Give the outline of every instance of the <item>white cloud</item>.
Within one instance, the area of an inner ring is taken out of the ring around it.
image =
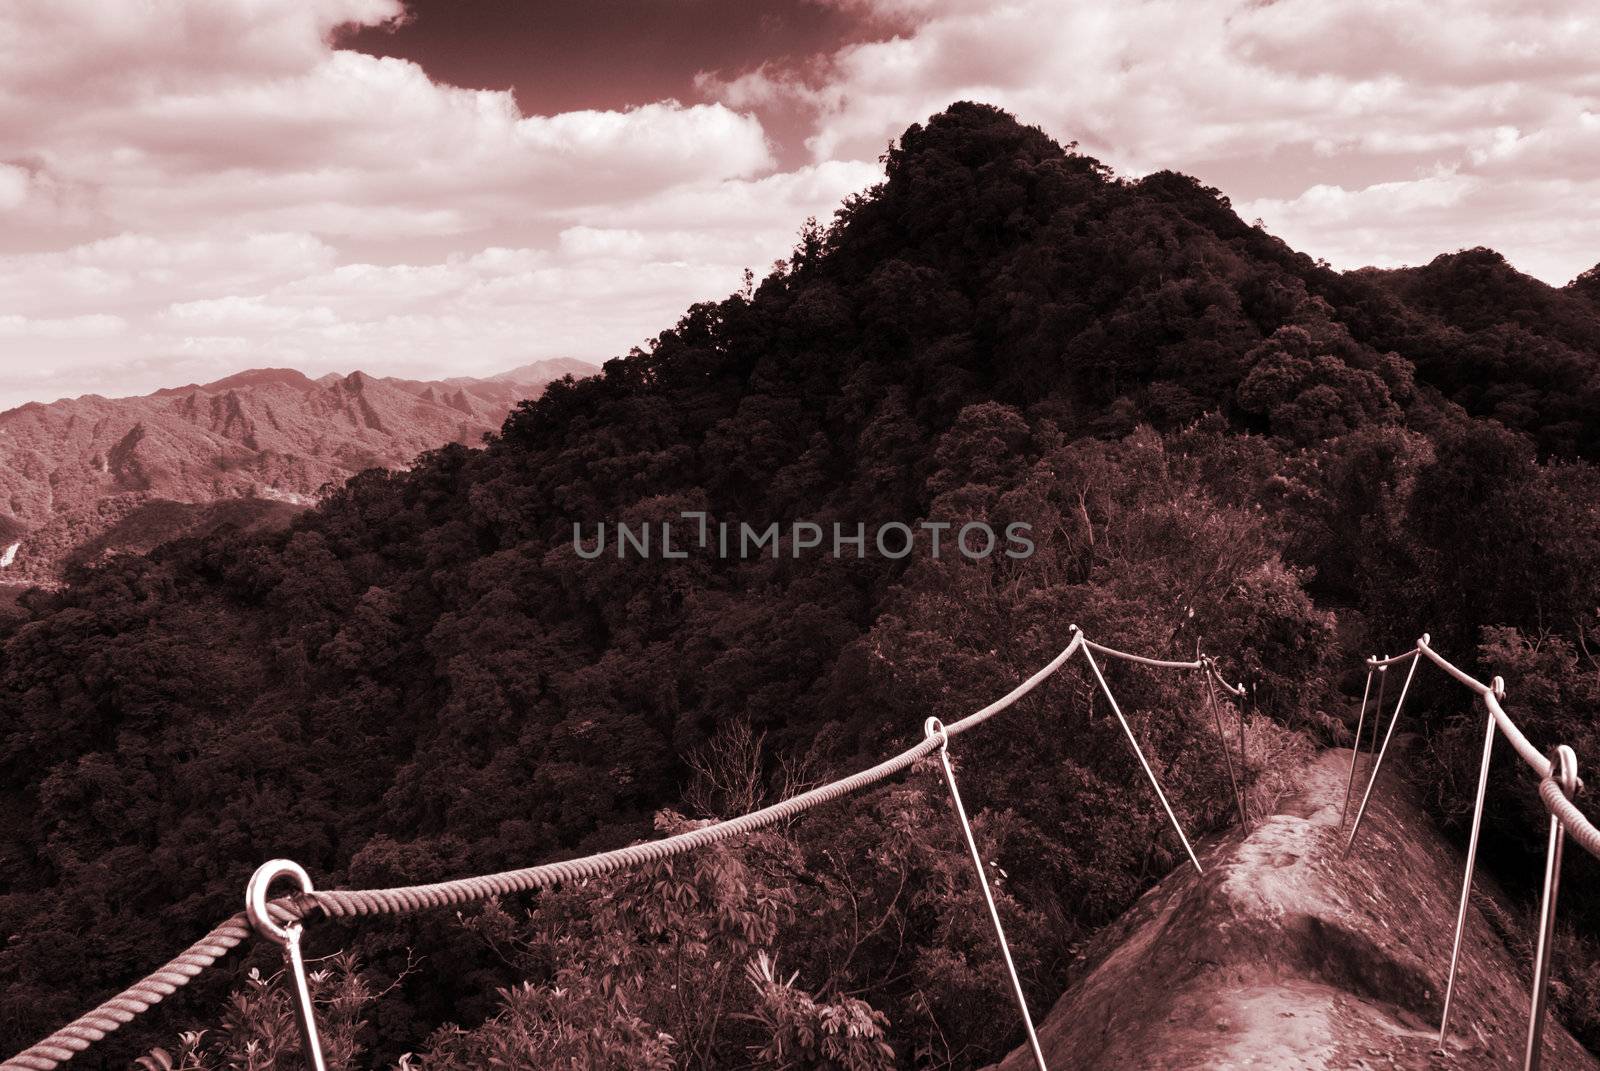
[[[32,318],[14,314],[0,317],[0,337],[21,339],[26,338],[46,340],[73,339],[98,339],[117,336],[125,332],[126,324],[121,318],[107,315],[84,315],[60,318]]]
[[[793,246],[800,221],[813,214],[825,218],[841,200],[879,177],[877,165],[830,163],[785,174],[684,185],[603,209],[567,208],[553,214],[560,226],[548,245],[467,247],[431,259],[382,263],[346,259],[335,242],[304,232],[273,232],[237,237],[119,235],[56,252],[0,257],[0,308],[116,309],[126,317],[123,331],[65,345],[60,331],[22,320],[0,330],[0,336],[29,343],[29,361],[48,358],[64,386],[50,395],[105,391],[118,353],[166,355],[175,372],[162,379],[144,366],[122,391],[144,390],[173,381],[214,378],[250,364],[291,364],[314,374],[354,369],[419,377],[490,373],[539,357],[575,355],[598,359],[621,354],[667,327],[687,305],[734,291],[746,266],[761,270]],[[0,407],[40,395],[38,380],[12,376],[0,357]]]
[[[460,89],[435,83],[413,62],[326,49],[302,68],[246,78],[235,72],[198,85],[189,73],[176,88],[158,79],[103,96],[91,82],[75,101],[71,90],[38,111],[18,107],[0,127],[0,157],[36,158],[52,183],[77,195],[69,201],[78,212],[87,203],[104,226],[120,229],[190,228],[195,217],[227,220],[239,228],[312,231],[337,235],[449,234],[488,229],[513,216],[633,198],[682,183],[752,176],[772,163],[760,122],[720,104],[684,105],[668,100],[623,111],[583,111],[523,117],[510,93]]]
[[[329,33],[344,25],[380,25],[403,16],[402,0],[297,0],[293,3],[258,0],[150,0],[110,4],[97,0],[9,0],[4,17],[6,33],[0,36],[0,70],[5,71],[5,99],[36,109],[92,99],[106,100],[141,92],[179,93],[228,81],[246,81],[295,73],[323,60]]]
[[[12,211],[22,206],[28,195],[30,183],[28,173],[25,169],[17,166],[0,163],[0,213]]]
[[[126,233],[53,252],[0,256],[0,309],[23,309],[35,314],[63,315],[76,311],[121,311],[136,313],[173,302],[220,296],[282,282],[333,266],[337,250],[312,235],[301,233],[268,233],[233,236],[179,236],[162,239],[148,234]]]
[[[164,0],[108,5],[92,0],[21,0],[0,10],[0,337],[0,405],[40,394],[38,368],[49,367],[60,395],[117,382],[111,363],[127,363],[126,390],[146,390],[164,366],[190,375],[225,374],[247,361],[428,375],[492,371],[540,355],[611,356],[649,338],[692,302],[729,293],[746,265],[758,268],[786,252],[806,214],[824,214],[867,179],[855,164],[826,165],[779,177],[760,120],[724,104],[663,100],[623,110],[524,115],[510,94],[442,85],[413,63],[334,49],[328,42],[339,25],[378,25],[401,15],[399,0]]]
[[[1481,244],[1496,249],[1522,271],[1555,282],[1563,282],[1600,259],[1600,221],[1589,207],[1600,202],[1600,179],[1525,179],[1510,183],[1479,175],[1447,171],[1413,180],[1375,184],[1354,190],[1335,185],[1314,186],[1295,198],[1265,199],[1238,206],[1242,215],[1272,221],[1274,230],[1292,244],[1343,265],[1366,264],[1387,267],[1423,264],[1439,254]]]
[[[231,295],[223,298],[174,303],[161,317],[175,328],[187,331],[219,331],[238,330],[279,332],[307,326],[320,327],[332,326],[338,322],[332,310],[325,306],[301,308],[276,304],[260,297],[252,298]]]
[[[766,68],[724,81],[706,77],[706,88],[735,106],[803,105],[816,113],[810,148],[816,159],[872,158],[905,127],[961,98],[994,103],[1132,174],[1163,168],[1191,171],[1240,200],[1252,200],[1270,227],[1331,242],[1306,251],[1351,266],[1488,242],[1515,231],[1477,213],[1487,204],[1508,206],[1517,219],[1561,223],[1594,215],[1583,183],[1561,190],[1547,180],[1591,174],[1600,166],[1600,75],[1591,58],[1600,33],[1600,9],[1585,0],[1539,0],[1511,5],[1492,0],[1275,0],[1142,0],[1063,4],[1053,0],[835,0],[842,6],[915,21],[913,29],[887,40],[855,44],[800,70]],[[1558,283],[1600,258],[1586,226],[1554,250],[1506,249],[1517,264]],[[1398,249],[1389,223],[1401,205],[1439,195],[1441,170],[1482,179],[1482,190],[1406,223]],[[1329,206],[1318,185],[1367,196],[1344,199],[1340,213],[1381,209],[1386,223],[1353,221],[1369,243],[1303,225]]]

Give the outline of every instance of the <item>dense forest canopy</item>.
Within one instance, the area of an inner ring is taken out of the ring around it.
[[[1066,644],[1069,622],[1131,649],[1188,656],[1201,644],[1247,683],[1251,790],[1266,804],[1289,757],[1315,742],[1348,742],[1349,676],[1372,650],[1400,650],[1426,628],[1450,655],[1511,682],[1509,702],[1533,739],[1600,757],[1600,679],[1589,653],[1599,602],[1600,307],[1593,271],[1560,291],[1521,275],[1487,249],[1448,254],[1419,269],[1338,273],[1238,218],[1220,192],[1171,171],[1129,181],[988,105],[956,104],[888,149],[884,182],[802,232],[793,256],[748,290],[692,309],[647,347],[520,406],[483,450],[445,446],[405,473],[363,472],[279,534],[216,533],[80,572],[0,626],[0,1046],[17,1049],[156,964],[235,908],[252,868],[279,854],[299,860],[324,887],[434,880],[611,846],[760,803],[906,744],[930,713],[952,719],[1000,695]],[[1004,985],[934,779],[916,776],[694,864],[455,914],[309,928],[316,951],[349,950],[330,970],[330,1030],[354,1065],[420,1052],[429,1068],[583,1057],[598,1066],[738,1066],[780,1050],[820,1067],[975,1066],[1015,1043]],[[1042,1010],[1074,970],[1077,945],[1182,857],[1116,726],[1075,669],[1043,687],[991,731],[962,739],[956,754],[1030,991]],[[579,558],[572,525],[662,523],[696,510],[719,522],[1031,524],[1032,557],[846,556]],[[1108,669],[1185,821],[1202,830],[1227,823],[1233,799],[1193,680]],[[1421,681],[1416,762],[1449,822],[1470,797],[1479,729],[1462,693]],[[114,1052],[168,1044],[180,1025],[218,1023],[229,983],[243,986],[225,1024],[191,1047],[198,1067],[282,1009],[260,984],[229,975],[203,980]],[[1526,779],[1498,778],[1488,835],[1514,889],[1527,879],[1539,806]],[[1560,1010],[1592,1047],[1600,1042],[1600,996],[1571,940]],[[1600,907],[1573,898],[1572,925],[1595,933]],[[703,1008],[667,996],[679,982],[707,995]],[[818,1023],[854,1023],[848,1045]]]

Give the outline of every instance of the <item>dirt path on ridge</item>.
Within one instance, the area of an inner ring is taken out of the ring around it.
[[[1447,1045],[1439,1051],[1436,1034],[1463,859],[1437,833],[1394,764],[1387,763],[1353,851],[1342,858],[1341,812],[1349,770],[1350,750],[1332,748],[1305,764],[1298,792],[1247,833],[1233,829],[1198,848],[1205,875],[1185,865],[1154,887],[1089,946],[1071,985],[1038,1028],[1051,1071],[1158,1069],[1520,1069],[1526,1028],[1528,964],[1511,955],[1474,900]],[[1545,1071],[1600,1071],[1600,1064],[1553,1021],[1545,1033]],[[1024,1047],[1010,1054],[998,1071],[1030,1071],[1033,1059]],[[1364,757],[1356,781],[1359,795],[1368,760]]]

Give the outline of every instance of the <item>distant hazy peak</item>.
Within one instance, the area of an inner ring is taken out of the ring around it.
[[[597,374],[601,371],[596,364],[572,358],[550,358],[529,363],[487,378],[493,381],[515,383],[545,383],[570,375],[580,379]]]
[[[303,390],[315,389],[316,383],[301,372],[287,368],[261,368],[242,371],[212,382],[160,389],[152,392],[153,397],[196,392],[214,393],[239,388],[252,388],[276,385],[281,385]]]

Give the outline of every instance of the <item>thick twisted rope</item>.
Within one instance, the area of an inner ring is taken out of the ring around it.
[[[1519,756],[1540,778],[1539,794],[1545,805],[1579,844],[1596,857],[1600,857],[1600,831],[1572,802],[1551,778],[1552,768],[1550,760],[1533,745],[1501,705],[1497,685],[1484,684],[1456,666],[1432,648],[1428,636],[1424,635],[1413,648],[1400,655],[1381,660],[1369,659],[1368,665],[1377,666],[1392,664],[1420,653],[1460,683],[1479,695],[1495,722],[1498,729],[1511,744]]]
[[[254,934],[243,910],[223,922],[162,967],[34,1045],[0,1065],[0,1071],[50,1071],[149,1010],[220,960]],[[299,909],[284,899],[270,903],[268,908],[277,922],[289,922],[301,916]]]
[[[373,890],[318,891],[274,901],[268,907],[276,921],[286,924],[317,910],[332,917],[406,913],[464,903],[603,875],[639,865],[659,862],[790,819],[814,807],[860,791],[900,773],[939,747],[936,740],[926,739],[870,768],[751,813],[660,839],[572,860],[425,885]],[[243,911],[227,919],[169,963],[1,1065],[0,1071],[50,1071],[142,1014],[220,960],[253,933]],[[968,731],[1016,703],[1056,671],[1088,641],[1074,625],[1074,638],[1055,658],[1000,699],[945,727],[948,737]],[[1105,648],[1111,656],[1162,666],[1197,669],[1201,663],[1167,663]]]
[[[326,915],[337,917],[411,912],[452,905],[594,877],[643,864],[654,863],[781,822],[817,806],[858,791],[896,775],[937,748],[937,742],[928,739],[868,769],[759,810],[662,839],[629,846],[573,860],[431,884],[372,890],[332,890],[306,894]],[[951,736],[967,731],[1017,702],[1063,665],[1084,641],[1078,632],[1066,648],[1045,666],[1000,699],[945,728]]]
[[[1112,657],[1153,667],[1191,670],[1205,668],[1205,660],[1197,658],[1191,661],[1178,661],[1157,659],[1125,652],[1105,646],[1085,638],[1084,643],[1091,650]]]
[[[1245,695],[1245,687],[1232,685],[1223,677],[1217,667],[1214,659],[1203,655],[1192,661],[1178,661],[1157,659],[1122,651],[1084,638],[1084,645],[1090,650],[1113,658],[1158,668],[1190,670],[1203,670],[1229,695],[1237,698]]]
[[[817,806],[855,792],[894,776],[936,749],[936,742],[925,740],[876,766],[748,814],[663,838],[576,859],[426,885],[369,890],[318,891],[303,895],[329,916],[340,917],[379,914],[400,914],[460,904],[587,879],[665,860],[784,821]]]
[[[1539,793],[1544,805],[1561,824],[1572,838],[1593,856],[1600,859],[1600,832],[1571,801],[1553,777],[1547,777],[1540,782]]]
[[[1447,673],[1480,696],[1494,718],[1498,727],[1520,756],[1542,779],[1549,776],[1551,768],[1549,760],[1526,737],[1500,704],[1494,688],[1477,680],[1455,666],[1432,649],[1426,635],[1417,643],[1415,650],[1419,651]]]

